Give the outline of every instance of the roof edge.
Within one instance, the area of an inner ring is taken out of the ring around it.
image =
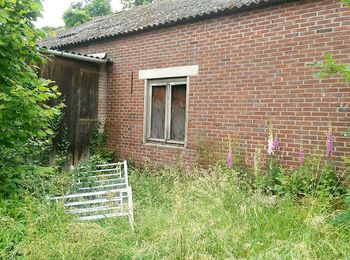
[[[84,44],[85,43],[99,41],[107,39],[120,37],[122,36],[131,35],[143,32],[146,32],[162,28],[170,27],[176,25],[181,24],[185,24],[200,21],[206,19],[216,18],[221,16],[226,15],[244,12],[254,10],[258,7],[264,7],[264,8],[273,6],[289,2],[301,1],[299,0],[269,0],[268,2],[262,1],[258,3],[254,2],[247,6],[248,5],[239,6],[241,7],[236,6],[232,8],[228,8],[220,10],[213,11],[209,13],[199,14],[194,16],[186,17],[176,20],[163,23],[156,24],[150,25],[132,30],[108,35],[104,36],[94,37],[69,43],[61,44],[57,45],[53,45],[52,48],[58,48],[67,47]]]
[[[42,47],[42,52],[45,53],[54,55],[56,57],[60,57],[77,60],[95,63],[100,64],[105,64],[114,62],[111,59],[107,58],[99,58],[95,56],[91,55],[86,55],[78,53],[72,52],[63,51],[59,50],[52,49],[50,48]]]

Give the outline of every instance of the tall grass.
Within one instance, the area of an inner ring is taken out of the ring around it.
[[[1,234],[0,239],[0,258],[11,258],[22,257],[29,259],[134,259],[140,258],[151,259],[169,258],[186,259],[266,258],[330,259],[350,257],[350,229],[345,226],[335,226],[330,223],[334,216],[329,204],[308,198],[298,201],[288,198],[269,196],[256,192],[244,191],[240,189],[235,177],[217,168],[210,171],[193,171],[187,175],[173,169],[153,171],[149,170],[131,170],[130,179],[134,195],[136,232],[130,231],[127,218],[118,218],[94,222],[77,222],[74,218],[67,215],[61,207],[48,204],[45,199],[27,196],[25,200],[14,199],[0,201]]]

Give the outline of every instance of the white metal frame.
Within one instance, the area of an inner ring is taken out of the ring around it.
[[[167,144],[171,144],[185,146],[187,138],[188,105],[189,89],[189,77],[181,77],[183,78],[162,79],[154,80],[150,80],[146,81],[145,86],[145,96],[144,133],[144,143],[151,142],[155,142]],[[170,139],[171,127],[171,107],[172,87],[178,85],[186,85],[186,109],[185,120],[184,139],[183,141],[173,140]],[[165,115],[164,139],[154,138],[151,137],[151,128],[152,106],[152,88],[155,86],[166,86]]]
[[[51,197],[50,200],[63,201],[68,213],[77,215],[79,220],[94,220],[122,216],[128,216],[131,229],[134,230],[134,222],[132,196],[132,189],[128,182],[128,174],[127,161],[122,162],[102,165],[97,165],[97,169],[87,174],[83,180],[78,179],[74,186],[76,190],[76,192],[62,196]]]

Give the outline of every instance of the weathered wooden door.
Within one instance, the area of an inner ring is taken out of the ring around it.
[[[80,69],[80,77],[79,75],[80,82],[77,87],[77,100],[78,98],[77,107],[77,117],[75,129],[74,151],[73,158],[73,164],[75,164],[81,160],[86,160],[89,156],[89,145],[91,138],[92,133],[97,125],[97,116],[98,94],[97,90],[99,75],[96,71],[83,69]]]
[[[95,64],[56,57],[52,59],[52,61],[42,66],[41,71],[41,77],[55,81],[58,86],[61,93],[61,97],[66,106],[64,110],[64,116],[62,124],[60,128],[60,132],[54,142],[54,153],[55,155],[56,145],[62,138],[64,129],[67,129],[67,137],[70,144],[69,148],[70,156],[68,164],[76,165],[81,160],[86,159],[89,155],[89,145],[92,134],[97,124],[98,88],[99,74],[99,66]]]

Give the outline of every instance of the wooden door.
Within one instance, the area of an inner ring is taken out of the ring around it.
[[[56,57],[51,59],[53,61],[46,64],[41,67],[41,77],[54,81],[58,86],[61,93],[61,99],[65,104],[63,120],[59,129],[59,133],[53,141],[53,157],[56,153],[57,149],[57,145],[63,138],[63,131],[67,131],[66,135],[70,145],[69,149],[70,157],[67,165],[76,165],[81,160],[87,159],[89,155],[89,145],[92,132],[97,125],[98,97],[99,66],[95,64]]]
[[[86,160],[89,156],[89,145],[93,131],[97,125],[98,120],[97,118],[98,92],[97,87],[98,85],[99,75],[96,71],[81,69],[79,78],[80,82],[77,87],[77,117],[75,129],[73,164],[77,164],[81,160]]]

